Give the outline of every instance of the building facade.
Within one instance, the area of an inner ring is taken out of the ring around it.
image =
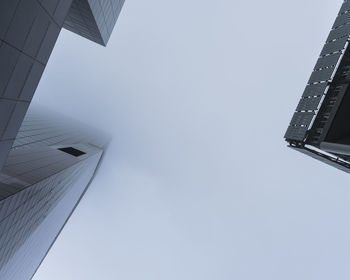
[[[12,146],[41,77],[62,27],[93,41],[105,46],[108,41],[125,0],[0,0],[0,7],[0,168],[5,162],[9,151]]]
[[[347,172],[350,173],[350,126],[348,123],[350,116],[350,50],[349,46],[350,26],[350,1],[346,0],[342,5],[313,70],[307,85],[294,114],[285,135],[285,138],[291,148],[301,152],[330,165]]]
[[[82,124],[44,110],[31,107],[27,113],[8,156],[6,163],[0,173],[0,279],[30,279],[43,259],[85,191],[94,174],[99,163],[108,140],[103,134]]]
[[[61,29],[65,28],[101,45],[106,46],[125,0],[1,0],[0,5],[0,280],[30,280],[84,194],[96,171],[108,141],[104,134],[83,124],[52,113],[43,109],[35,109],[29,106],[35,91]]]

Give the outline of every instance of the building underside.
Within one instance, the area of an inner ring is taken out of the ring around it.
[[[344,1],[329,35],[314,68],[304,92],[301,98],[285,135],[285,138],[291,148],[295,149],[332,166],[350,173],[350,49],[349,45],[350,27],[350,2]]]

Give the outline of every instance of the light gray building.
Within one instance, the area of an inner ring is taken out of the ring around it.
[[[30,279],[36,270],[84,193],[93,177],[108,142],[107,137],[102,133],[85,125],[42,109],[34,109],[31,106],[20,128],[15,141],[9,153],[6,163],[0,173],[0,279],[4,280],[11,279]]]

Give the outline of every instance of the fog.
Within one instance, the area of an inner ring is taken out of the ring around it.
[[[107,47],[102,47],[67,31],[62,31],[36,93],[33,101],[103,129],[114,137],[93,183],[36,274],[35,280],[77,279],[160,280],[229,280],[350,279],[350,226],[349,222],[350,202],[349,175],[289,149],[282,138],[342,1],[324,0],[295,1],[191,0],[127,0]]]

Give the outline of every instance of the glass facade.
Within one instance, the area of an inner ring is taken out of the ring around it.
[[[79,201],[93,176],[102,155],[104,147],[108,139],[101,134],[84,125],[62,117],[58,117],[38,110],[31,109],[24,120],[14,145],[11,150],[7,161],[0,175],[0,279],[30,279],[34,273],[75,207]],[[63,147],[70,147],[83,153],[76,155],[60,150]]]

